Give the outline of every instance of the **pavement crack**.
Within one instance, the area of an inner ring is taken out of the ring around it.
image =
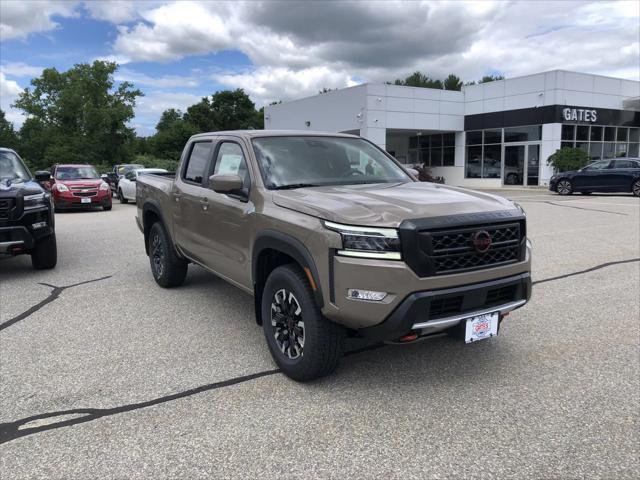
[[[0,324],[0,331],[1,331],[30,316],[48,304],[56,300],[64,290],[94,282],[105,280],[112,277],[112,275],[107,276],[80,282],[65,286],[57,286],[42,282],[37,284],[51,288],[49,296],[30,308],[14,317]]]
[[[532,282],[532,285],[534,285],[554,281],[578,275],[580,275],[611,266],[616,265],[636,262],[640,262],[640,258],[635,258],[631,259],[617,261],[609,262],[591,267],[584,270],[569,273],[536,281]]]
[[[5,443],[26,436],[42,432],[89,422],[105,417],[138,410],[169,402],[202,393],[251,381],[256,379],[281,373],[281,369],[272,369],[213,383],[204,385],[180,392],[141,402],[128,404],[116,407],[103,409],[95,408],[83,408],[64,410],[34,415],[10,422],[0,423],[0,444]],[[377,349],[386,346],[381,343],[371,345],[345,352],[344,357]]]

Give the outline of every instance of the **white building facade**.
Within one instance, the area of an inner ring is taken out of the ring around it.
[[[593,160],[625,156],[638,156],[640,141],[640,82],[588,74],[557,70],[548,72],[465,87],[460,91],[452,91],[381,84],[364,84],[272,106],[265,107],[265,129],[290,129],[352,133],[369,139],[396,157],[400,162],[414,166],[426,165],[434,176],[443,176],[447,184],[491,188],[511,185],[528,186],[545,186],[553,173],[546,160],[560,147],[581,147]]]

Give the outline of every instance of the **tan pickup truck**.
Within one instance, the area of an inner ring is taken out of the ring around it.
[[[342,356],[344,339],[348,335],[398,343],[410,342],[445,331],[470,343],[495,336],[505,315],[527,303],[531,293],[530,254],[524,212],[518,205],[494,195],[416,181],[411,172],[374,144],[353,135],[258,130],[198,134],[187,142],[176,175],[147,175],[137,178],[137,217],[155,281],[164,288],[183,284],[190,262],[201,266],[254,296],[256,321],[262,327],[273,358],[283,373],[302,382],[333,372]]]

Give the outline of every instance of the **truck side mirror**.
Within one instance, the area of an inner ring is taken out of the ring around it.
[[[241,177],[237,175],[219,175],[213,175],[209,177],[209,185],[211,189],[218,193],[230,193],[241,190],[243,186],[243,181]]]
[[[35,173],[35,177],[36,181],[41,182],[47,181],[51,180],[51,175],[49,171],[36,171]]]
[[[419,175],[419,171],[413,168],[407,168],[407,171],[416,179],[418,179]]]

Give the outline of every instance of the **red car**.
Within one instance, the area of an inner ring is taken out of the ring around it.
[[[104,182],[92,166],[77,164],[59,164],[52,167],[50,188],[54,202],[55,210],[58,211],[69,208],[82,208],[101,207],[105,210],[112,210],[112,196],[109,184]]]

